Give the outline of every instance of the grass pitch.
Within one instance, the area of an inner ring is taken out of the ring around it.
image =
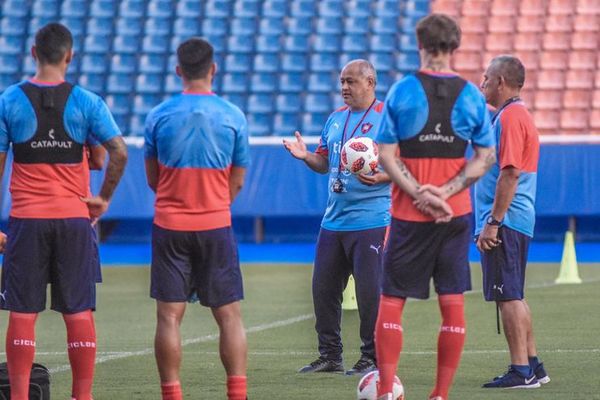
[[[534,327],[540,354],[552,379],[551,383],[535,390],[485,390],[480,388],[482,383],[504,370],[509,363],[504,337],[495,333],[495,305],[483,302],[480,290],[481,277],[478,264],[472,267],[474,291],[467,295],[467,344],[451,395],[451,399],[561,399],[576,400],[600,399],[600,381],[597,374],[600,369],[600,265],[586,264],[580,266],[580,274],[584,281],[581,285],[553,285],[558,272],[557,264],[530,264],[526,293],[534,318]],[[355,399],[355,389],[359,378],[330,374],[298,375],[295,370],[317,357],[310,288],[311,265],[262,265],[254,264],[243,266],[246,294],[243,309],[249,347],[249,398],[253,400],[274,399]],[[96,317],[98,332],[98,361],[94,391],[95,400],[160,399],[159,383],[152,350],[155,319],[155,303],[148,297],[149,271],[148,267],[104,268],[104,282],[99,288]],[[189,304],[182,332],[185,345],[181,379],[186,399],[225,399],[225,375],[218,357],[216,326],[208,309]],[[405,344],[398,372],[405,386],[407,400],[426,399],[434,380],[436,340],[440,321],[437,303],[434,298],[428,301],[412,301],[406,306],[403,320]],[[70,397],[70,375],[65,347],[66,330],[59,314],[49,311],[41,314],[37,324],[37,360],[52,370],[52,399],[65,399]],[[345,364],[348,369],[359,357],[358,316],[356,311],[345,311],[343,322]],[[0,313],[0,339],[3,344],[8,313]]]

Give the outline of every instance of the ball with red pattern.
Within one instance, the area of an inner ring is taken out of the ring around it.
[[[352,138],[345,143],[341,152],[341,161],[342,167],[353,174],[358,174],[362,173],[367,174],[372,173],[377,171],[378,152],[377,145],[373,140],[367,137],[360,137],[356,138]]]
[[[379,385],[379,375],[378,371],[372,371],[362,377],[358,384],[357,391],[357,400],[377,400],[377,389]],[[399,378],[395,375],[393,386],[393,400],[404,400],[404,388]]]

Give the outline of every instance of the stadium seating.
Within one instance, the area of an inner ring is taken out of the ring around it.
[[[0,90],[34,72],[36,67],[28,54],[34,32],[49,21],[59,20],[73,31],[76,53],[68,76],[108,99],[125,134],[140,134],[149,104],[181,91],[181,81],[174,73],[176,47],[181,41],[193,36],[203,36],[214,44],[219,71],[214,90],[238,105],[249,114],[250,132],[257,135],[288,134],[299,128],[306,134],[318,134],[329,112],[339,103],[337,72],[351,59],[368,58],[379,71],[377,94],[381,99],[395,80],[418,69],[419,60],[414,32],[417,21],[432,10],[447,13],[459,19],[463,30],[463,44],[453,67],[478,84],[483,70],[491,58],[499,53],[514,52],[526,63],[528,75],[524,97],[528,99],[537,118],[548,118],[541,123],[543,133],[585,133],[597,128],[593,115],[598,115],[600,82],[597,78],[600,19],[600,2],[595,0],[367,0],[178,0],[0,0]],[[564,110],[550,117],[551,110]]]

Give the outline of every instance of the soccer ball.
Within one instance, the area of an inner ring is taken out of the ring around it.
[[[366,174],[377,171],[378,159],[378,151],[377,144],[371,139],[367,137],[360,137],[356,138],[352,138],[345,143],[341,152],[341,163],[344,168],[353,174],[358,174],[362,173]]]
[[[357,391],[357,400],[377,400],[377,388],[379,384],[379,371],[372,371],[362,377],[358,384]],[[404,389],[402,384],[399,378],[396,376],[394,377],[393,392],[393,400],[404,400]]]

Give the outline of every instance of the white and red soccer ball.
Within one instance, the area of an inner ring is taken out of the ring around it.
[[[378,160],[378,151],[377,144],[371,139],[367,137],[350,138],[344,145],[341,152],[341,166],[353,174],[358,174],[362,173],[366,174],[378,171],[377,170]]]
[[[379,375],[378,371],[372,371],[362,377],[358,384],[357,391],[357,400],[377,400],[377,389],[379,385]],[[404,389],[402,384],[399,378],[396,376],[394,377],[393,392],[393,396],[392,396],[394,400],[404,400]]]

